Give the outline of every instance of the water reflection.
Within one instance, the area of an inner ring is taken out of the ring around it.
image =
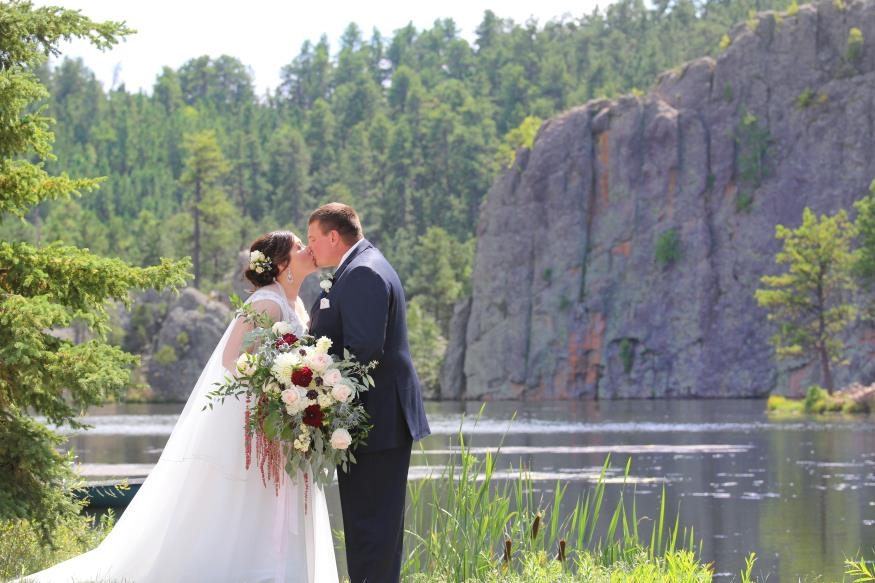
[[[549,497],[558,479],[568,484],[567,501],[584,496],[601,472],[607,454],[612,456],[607,503],[610,508],[624,486],[636,490],[638,518],[658,516],[659,496],[665,487],[668,513],[681,512],[681,524],[694,528],[706,561],[714,561],[719,580],[728,581],[744,567],[745,554],[757,551],[759,576],[785,581],[821,574],[825,580],[841,580],[843,559],[864,550],[871,557],[875,543],[875,422],[868,418],[800,419],[771,421],[763,413],[762,401],[637,401],[611,402],[489,403],[480,417],[480,403],[428,403],[428,414],[434,432],[413,456],[412,479],[425,479],[440,472],[458,456],[460,429],[473,455],[499,452],[498,480],[515,480],[522,468],[528,470],[538,492]],[[70,445],[90,471],[112,471],[110,464],[141,464],[138,471],[145,471],[157,460],[182,406],[174,405],[118,405],[91,412],[85,421],[96,426],[92,431],[70,434]],[[632,459],[630,475],[623,475],[628,458]]]

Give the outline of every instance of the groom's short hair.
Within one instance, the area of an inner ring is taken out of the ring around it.
[[[363,234],[360,220],[354,209],[350,206],[342,203],[332,202],[317,208],[309,217],[308,225],[317,221],[325,234],[333,229],[337,231],[344,243],[352,245],[362,238]]]

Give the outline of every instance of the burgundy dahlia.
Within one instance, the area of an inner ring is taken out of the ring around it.
[[[278,339],[275,343],[276,348],[280,348],[285,345],[292,345],[298,341],[298,337],[291,333],[287,333],[282,335],[282,337]]]
[[[293,371],[291,379],[294,384],[300,387],[308,387],[312,381],[313,375],[313,371],[308,367],[305,366]]]
[[[313,427],[321,427],[324,418],[324,414],[318,403],[307,407],[304,411],[303,416],[303,423]]]

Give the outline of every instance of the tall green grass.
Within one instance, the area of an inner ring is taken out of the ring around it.
[[[619,501],[613,509],[605,508],[607,477],[611,457],[606,458],[597,483],[583,498],[572,502],[570,510],[565,510],[567,485],[557,481],[550,500],[536,495],[531,477],[521,465],[516,480],[495,480],[495,470],[500,447],[495,455],[487,452],[481,460],[472,455],[460,430],[458,456],[452,457],[439,478],[416,481],[410,484],[403,580],[420,582],[523,581],[608,581],[613,574],[634,575],[634,580],[711,581],[711,566],[701,564],[697,558],[693,529],[680,529],[678,513],[671,522],[666,517],[664,488],[660,498],[659,515],[649,522],[649,533],[642,528],[644,518],[638,516],[633,488],[630,509],[626,500],[631,459],[626,465]]]
[[[851,576],[853,583],[875,582],[875,562],[861,559],[845,559],[845,573]]]

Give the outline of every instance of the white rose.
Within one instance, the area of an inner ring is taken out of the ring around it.
[[[343,450],[347,449],[351,444],[352,440],[351,436],[347,430],[343,428],[338,428],[332,434],[330,440],[331,445],[334,449]]]
[[[334,368],[330,368],[322,374],[323,385],[332,386],[343,381],[343,376],[339,369]]]
[[[352,388],[345,382],[341,381],[333,385],[331,392],[332,397],[338,401],[344,403],[348,400],[352,393]]]
[[[331,289],[332,285],[333,285],[331,280],[329,279],[324,279],[320,281],[320,285],[321,289],[325,292],[327,292]]]
[[[306,408],[306,401],[302,400],[299,400],[295,402],[286,405],[285,409],[288,414],[294,416],[300,413]]]
[[[331,339],[327,337],[323,336],[318,339],[316,343],[315,349],[317,353],[321,353],[326,354],[331,347],[333,343]]]
[[[282,401],[287,405],[291,405],[295,403],[300,400],[300,396],[296,388],[292,388],[290,389],[286,389],[282,391],[281,396]]]
[[[284,321],[279,321],[274,323],[272,327],[272,331],[275,335],[280,336],[287,334],[294,333],[294,329],[292,325],[288,322]]]
[[[236,367],[238,372],[244,375],[252,375],[255,371],[258,360],[258,356],[248,353],[242,353],[238,358],[236,362]]]
[[[315,352],[313,353],[308,353],[305,358],[305,362],[316,374],[321,374],[333,361],[330,355],[322,353]]]
[[[291,377],[294,367],[300,364],[300,356],[295,352],[290,352],[277,355],[271,368],[271,373],[283,386],[288,387],[292,386]]]
[[[266,383],[263,388],[263,392],[269,394],[275,394],[281,392],[281,388],[279,384],[272,380]]]
[[[297,387],[292,387],[292,388],[284,390],[281,397],[285,405],[286,412],[291,415],[296,415],[308,407],[309,401],[306,397],[306,392]]]

